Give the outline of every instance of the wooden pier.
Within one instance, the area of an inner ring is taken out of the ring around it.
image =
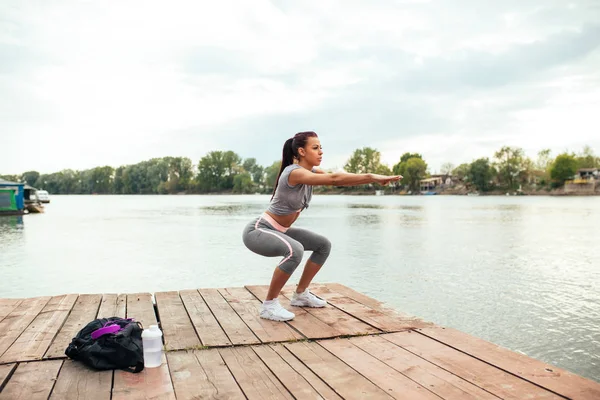
[[[312,292],[330,302],[326,308],[318,309],[288,307],[293,288],[287,286],[280,297],[283,305],[294,311],[296,318],[284,324],[258,318],[258,311],[267,290],[267,286],[249,286],[242,288],[207,289],[135,294],[74,294],[23,299],[0,299],[0,400],[71,399],[320,399],[583,399],[600,400],[600,384],[455,330],[434,325],[389,309],[378,301],[339,284],[321,284],[311,287]],[[158,322],[164,334],[166,354],[162,366],[134,374],[122,371],[94,371],[65,357],[64,351],[74,335],[88,322],[96,318],[112,316],[133,317],[147,327]]]

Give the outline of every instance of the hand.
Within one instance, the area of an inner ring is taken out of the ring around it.
[[[388,185],[391,182],[395,182],[400,180],[404,177],[400,175],[390,176],[374,174],[373,175],[374,182],[384,186]]]

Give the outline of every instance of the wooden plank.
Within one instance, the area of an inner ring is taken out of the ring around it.
[[[223,399],[242,400],[246,398],[216,349],[210,349],[210,350],[178,352],[171,352],[167,353],[167,357],[175,391],[176,396],[178,400],[189,399]]]
[[[386,306],[385,304],[378,300],[368,296],[342,284],[336,283],[327,283],[325,284],[315,284],[316,287],[325,287],[330,291],[343,295],[364,305],[392,316],[404,319],[417,319],[416,317],[400,312],[392,308]]]
[[[336,329],[335,326],[331,326],[320,320],[310,313],[305,308],[299,307],[292,307],[290,303],[290,299],[286,296],[282,294],[278,297],[282,306],[295,314],[295,318],[287,323],[293,327],[306,337],[310,339],[318,339],[335,337],[343,335],[344,333]],[[261,301],[265,300],[268,290],[268,286],[246,286],[247,291],[248,290]]]
[[[586,399],[600,399],[600,384],[567,371],[523,355],[486,341],[451,328],[431,327],[417,330],[418,332],[506,371],[569,398]]]
[[[163,361],[160,367],[152,368],[146,368],[138,374],[120,370],[114,370],[114,380],[112,400],[143,400],[150,399],[175,400],[176,398],[169,371],[169,367],[165,356],[163,356]]]
[[[160,292],[155,294],[156,303],[157,309],[163,332],[166,350],[174,350],[193,349],[198,348],[201,344],[200,340],[189,317],[181,299],[176,291]]]
[[[390,396],[396,399],[402,399],[407,398],[412,399],[435,400],[439,400],[438,396],[422,386],[416,383],[407,377],[351,343],[348,339],[336,339],[320,341],[318,343],[330,352],[387,393]]]
[[[322,379],[339,395],[345,399],[390,399],[391,397],[378,387],[322,347],[318,344],[313,342],[299,342],[295,343],[287,343],[283,345],[310,369]]]
[[[97,318],[106,318],[113,317],[126,318],[126,294],[104,294],[98,313]]]
[[[262,361],[276,376],[279,380],[292,395],[296,399],[323,399],[324,397],[300,374],[295,370],[281,357],[273,349],[268,346],[260,345],[262,346],[253,346],[252,349],[259,357]]]
[[[498,398],[475,385],[411,353],[379,336],[351,337],[350,342],[411,379],[444,399],[469,400],[494,400]]]
[[[61,360],[50,360],[48,361],[23,363],[19,365],[13,375],[0,394],[0,400],[47,400],[53,387],[63,361]]]
[[[294,399],[288,391],[250,348],[246,347],[239,347],[235,348],[218,348],[219,352],[247,398],[251,400],[255,399],[259,400],[266,399]]]
[[[4,354],[0,359],[0,363],[8,363],[18,361],[29,361],[41,359],[48,349],[52,341],[65,321],[78,296],[74,294],[53,297],[25,330]]]
[[[557,395],[488,364],[416,332],[408,331],[385,335],[381,337],[458,376],[501,398],[512,399],[534,398],[547,399],[563,399]]]
[[[0,299],[0,322],[14,310],[22,301],[22,299]]]
[[[102,296],[98,294],[86,294],[80,295],[67,319],[50,346],[43,358],[51,358],[66,357],[65,352],[66,348],[75,336],[83,327],[96,318]]]
[[[204,300],[223,329],[232,343],[236,345],[243,344],[258,344],[260,341],[231,307],[227,301],[220,294],[217,289],[200,289],[199,291]]]
[[[41,297],[25,299],[8,315],[0,322],[0,358],[7,350],[30,324],[46,305],[51,298],[52,297]]]
[[[180,296],[197,333],[201,341],[204,346],[227,346],[232,344],[227,336],[206,304],[197,290],[186,290],[180,292]]]
[[[272,344],[268,346],[275,351],[283,359],[296,371],[306,379],[317,391],[323,398],[333,400],[341,400],[341,397],[336,394],[326,383],[296,358],[290,351],[285,348],[283,344]]]
[[[244,288],[227,288],[218,290],[246,324],[263,343],[288,341],[302,339],[305,337],[285,323],[260,318],[259,314],[262,303],[252,295],[249,291]]]
[[[71,360],[65,360],[49,400],[110,400],[112,385],[113,371],[98,371],[90,368],[79,362]]]
[[[0,365],[0,391],[1,393],[9,378],[18,365],[16,364],[7,364],[3,365]]]
[[[135,294],[127,294],[127,304],[126,308],[127,314],[127,318],[132,318],[141,323],[144,328],[149,328],[150,325],[158,325],[155,313],[151,293],[139,293]]]
[[[364,322],[385,332],[392,332],[401,331],[423,326],[423,322],[411,319],[405,320],[391,316],[365,305],[350,298],[335,292],[324,286],[316,286],[312,289],[313,293],[326,300],[330,304],[338,308]]]
[[[382,331],[357,319],[335,307],[329,305],[323,308],[305,308],[307,312],[326,324],[340,332],[343,335],[361,335],[381,333]],[[292,297],[294,289],[292,288],[285,288],[282,292],[288,299]]]

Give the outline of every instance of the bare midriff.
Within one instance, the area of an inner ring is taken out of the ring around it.
[[[268,211],[264,212],[272,217],[275,221],[284,227],[289,228],[295,221],[299,216],[300,215],[300,211],[298,211],[294,213],[286,215],[277,215],[272,213]]]

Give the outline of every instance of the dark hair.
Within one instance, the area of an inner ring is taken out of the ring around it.
[[[293,163],[294,158],[299,158],[298,149],[306,146],[309,137],[318,137],[316,133],[312,131],[308,131],[304,132],[300,132],[296,134],[285,142],[283,147],[282,156],[281,166],[275,182],[272,197],[273,198],[275,193],[278,186],[278,182],[282,172],[285,168]]]

